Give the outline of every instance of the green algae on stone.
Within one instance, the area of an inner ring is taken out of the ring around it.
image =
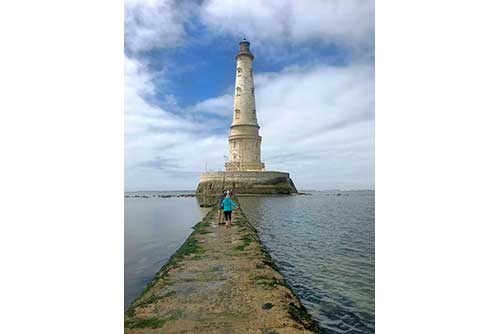
[[[254,239],[250,234],[247,234],[245,235],[238,240],[243,241],[243,244],[241,245],[236,246],[236,250],[242,251],[253,241],[255,241],[255,237]]]
[[[174,321],[179,319],[183,314],[183,310],[179,309],[176,309],[169,311],[167,316],[165,319],[165,321]]]
[[[151,328],[153,329],[158,328],[163,326],[163,325],[166,321],[166,319],[162,319],[156,318],[152,317],[154,318],[133,318],[125,320],[125,327],[128,328],[132,329],[137,328]]]
[[[198,241],[193,235],[189,236],[185,243],[177,250],[173,257],[174,259],[178,259],[186,257],[192,254],[201,253],[205,252],[204,251],[202,247],[201,247]]]
[[[272,289],[276,288],[279,284],[279,283],[274,277],[270,279],[261,279],[256,281],[255,284],[264,288],[265,289]]]
[[[206,220],[203,220],[196,224],[193,228],[193,234],[204,234],[211,233],[204,228],[211,226],[210,225]]]
[[[293,319],[300,323],[307,329],[314,331],[318,331],[318,326],[316,322],[312,319],[303,305],[301,304],[300,303],[298,307],[293,303],[289,303],[288,308],[288,312],[292,319]]]
[[[137,307],[141,307],[149,304],[153,304],[157,302],[160,298],[160,297],[155,294],[151,294],[150,296],[142,301],[137,303],[136,306]]]

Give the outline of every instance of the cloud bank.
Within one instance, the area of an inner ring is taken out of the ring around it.
[[[125,0],[125,38],[126,46],[132,53],[144,51],[156,48],[180,46],[186,36],[186,31],[184,26],[191,17],[194,4],[190,4],[190,2],[179,3],[173,0]]]
[[[313,39],[328,42],[341,42],[347,44],[370,43],[373,38],[374,26],[374,2],[365,0],[320,0],[298,1],[276,0],[271,1],[263,0],[244,0],[240,1],[224,0],[211,0],[204,3],[201,9],[201,18],[214,32],[232,34],[236,34],[238,38],[243,34],[252,40],[265,42],[274,41],[283,41],[299,43],[307,42]]]

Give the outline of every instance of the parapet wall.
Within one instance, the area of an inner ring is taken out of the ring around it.
[[[200,181],[196,191],[198,195],[218,194],[227,189],[233,189],[235,194],[285,194],[296,193],[297,191],[288,173],[275,171],[238,171],[224,172],[211,172],[203,173],[200,177]]]

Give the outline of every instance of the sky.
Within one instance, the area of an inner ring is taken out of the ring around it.
[[[155,0],[125,0],[125,190],[194,190],[203,171],[223,170],[229,147],[227,139],[232,118],[235,71],[235,56],[239,48],[239,41],[244,37],[250,41],[253,55],[256,106],[262,144],[262,158],[267,170],[288,171],[299,190],[354,189],[374,189],[374,0],[316,0],[302,1],[260,0],[242,1],[220,0],[193,1]]]

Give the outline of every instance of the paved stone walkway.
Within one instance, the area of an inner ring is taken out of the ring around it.
[[[135,300],[125,315],[125,333],[254,333],[258,334],[287,333],[313,333],[317,331],[317,327],[293,293],[286,285],[281,274],[277,270],[272,260],[262,247],[255,230],[248,221],[240,208],[233,212],[233,227],[227,228],[218,224],[218,212],[213,208],[203,220],[194,227],[194,231],[169,261],[156,275],[139,298]]]

